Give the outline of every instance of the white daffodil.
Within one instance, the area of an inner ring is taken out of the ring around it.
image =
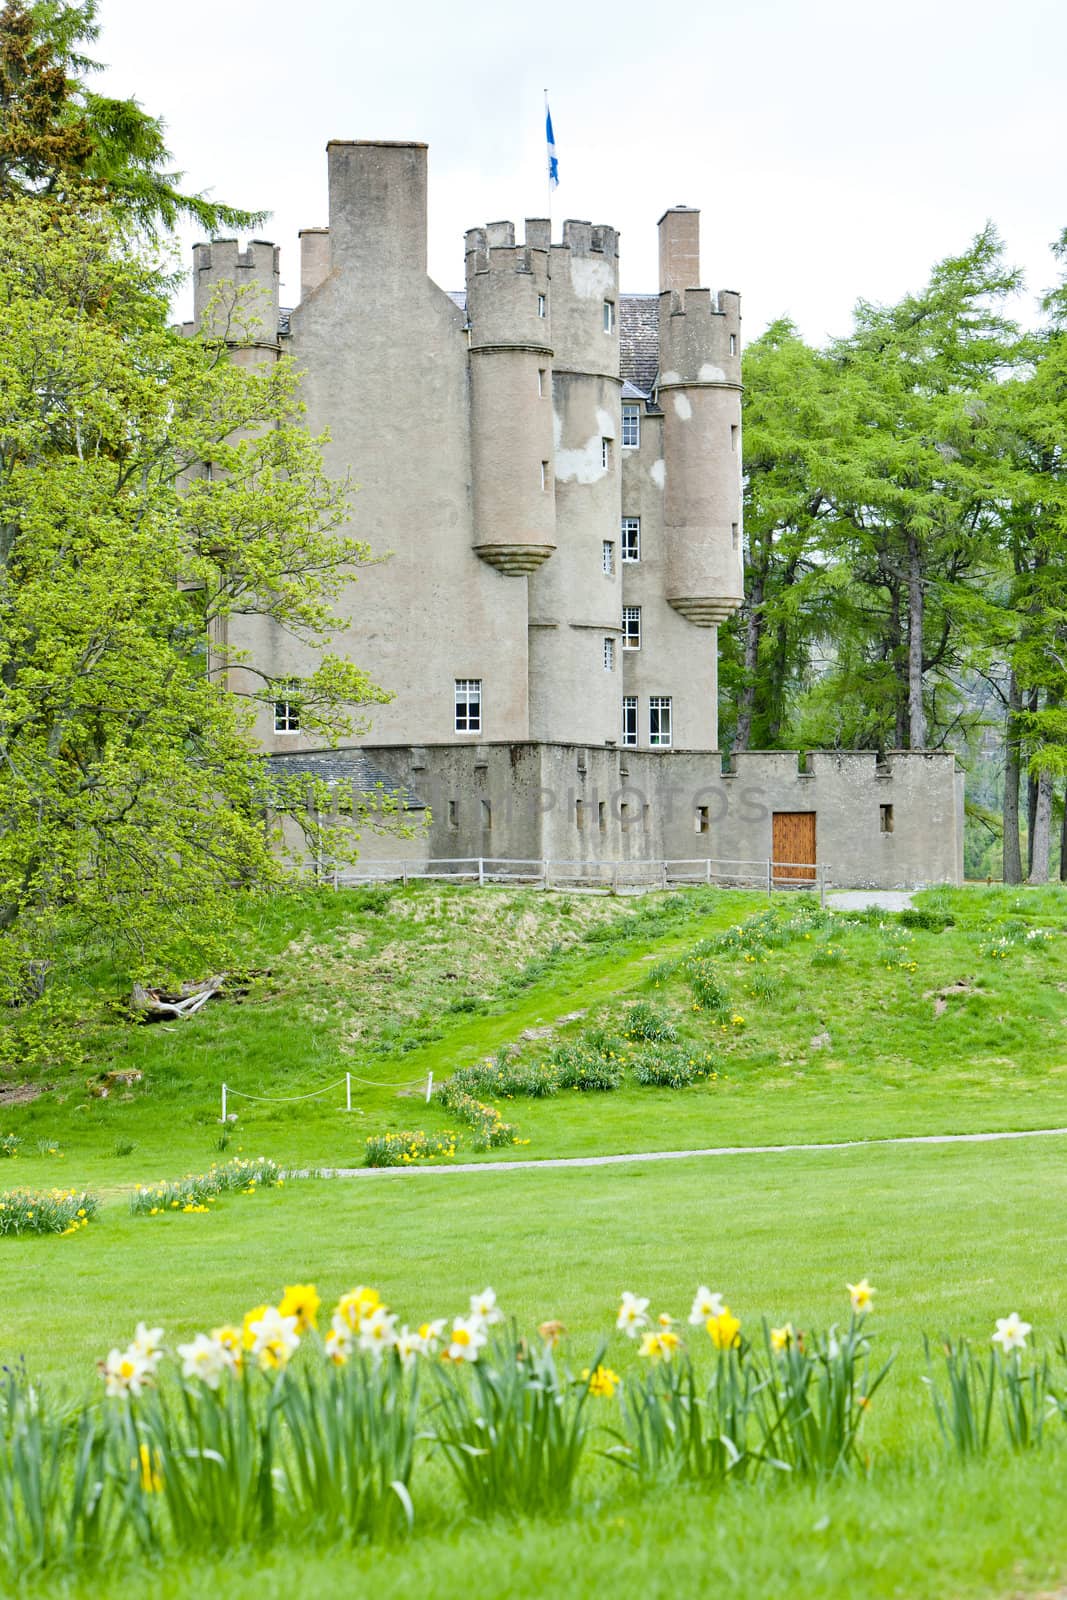
[[[379,1356],[396,1342],[395,1327],[398,1315],[388,1312],[384,1306],[380,1306],[362,1319],[359,1337],[360,1348]]]
[[[417,1357],[427,1353],[426,1344],[419,1332],[411,1330],[405,1324],[395,1336],[394,1347],[399,1358],[404,1368],[409,1369],[414,1363]]]
[[[676,1319],[669,1313],[665,1312],[661,1312],[656,1318],[657,1326],[662,1330],[669,1331],[674,1327]]]
[[[126,1351],[113,1348],[101,1366],[107,1393],[109,1397],[138,1396],[151,1380],[151,1372],[142,1354],[131,1345]]]
[[[488,1326],[500,1323],[505,1319],[503,1313],[497,1305],[495,1292],[488,1287],[479,1295],[472,1295],[470,1299],[470,1316],[478,1319]]]
[[[422,1323],[418,1330],[418,1336],[422,1343],[424,1353],[428,1355],[434,1355],[439,1348],[447,1323],[447,1318],[440,1318]]]
[[[149,1373],[154,1375],[164,1354],[163,1343],[163,1332],[162,1328],[148,1329],[142,1320],[137,1325],[134,1337],[131,1343],[131,1349],[137,1350],[144,1360]]]
[[[691,1326],[705,1325],[709,1318],[717,1318],[722,1315],[724,1304],[722,1295],[711,1291],[704,1285],[697,1289],[688,1320]]]
[[[233,1358],[220,1342],[203,1333],[197,1333],[192,1342],[177,1346],[177,1353],[182,1362],[182,1376],[188,1378],[197,1378],[212,1390],[218,1389],[224,1373],[232,1368]]]
[[[617,1328],[631,1338],[636,1338],[639,1332],[648,1325],[647,1309],[649,1302],[648,1298],[640,1298],[627,1291],[623,1291],[616,1323]]]
[[[249,1323],[249,1331],[252,1337],[252,1353],[257,1359],[262,1370],[267,1370],[285,1367],[301,1341],[296,1331],[297,1316],[282,1316],[276,1307],[267,1307],[261,1316]]]
[[[351,1355],[355,1340],[355,1336],[348,1320],[341,1313],[335,1313],[332,1319],[331,1327],[325,1337],[325,1348],[328,1359],[336,1366],[342,1366],[346,1364]]]
[[[1032,1325],[1021,1320],[1016,1312],[1012,1312],[1008,1317],[996,1319],[996,1330],[991,1337],[992,1342],[999,1344],[1005,1354],[1015,1350],[1025,1349],[1027,1337],[1030,1333]]]
[[[454,1320],[447,1351],[448,1359],[457,1362],[472,1362],[478,1360],[478,1353],[487,1341],[484,1324],[480,1318],[472,1317],[466,1318],[458,1317]]]

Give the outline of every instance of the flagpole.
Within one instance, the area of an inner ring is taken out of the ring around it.
[[[549,241],[550,247],[552,242],[552,188],[550,164],[546,160],[545,169],[545,177],[547,192],[547,213],[549,224]],[[546,124],[549,114],[548,90],[544,89],[544,98],[546,118]]]

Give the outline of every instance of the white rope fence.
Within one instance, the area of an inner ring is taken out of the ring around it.
[[[430,1101],[433,1091],[433,1072],[429,1071],[426,1076],[398,1083],[366,1079],[350,1072],[326,1086],[303,1094],[287,1096],[275,1096],[257,1095],[242,1091],[225,1082],[221,1083],[221,1123],[227,1124],[232,1114],[228,1110],[229,1100],[234,1097],[257,1103],[278,1104],[295,1103],[317,1098],[330,1093],[344,1085],[345,1091],[345,1112],[352,1113],[352,1083],[358,1083],[374,1088],[397,1089],[425,1087],[426,1103]],[[366,1114],[357,1108],[356,1115]]]

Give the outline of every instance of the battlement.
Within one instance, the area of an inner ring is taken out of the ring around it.
[[[258,277],[280,273],[280,247],[269,241],[253,239],[243,251],[237,239],[226,238],[197,243],[193,247],[193,264],[195,274],[210,273],[219,281],[240,271],[250,271]]]
[[[563,249],[571,251],[575,255],[599,254],[607,257],[618,258],[618,230],[608,225],[594,225],[589,222],[569,219],[564,221],[562,243],[551,245],[553,250]]]
[[[250,335],[253,343],[274,343],[278,324],[280,249],[273,242],[253,239],[243,251],[237,239],[227,238],[198,243],[193,248],[194,320],[197,327],[206,327],[214,298],[223,285],[223,303],[218,304],[210,316],[212,334],[242,342]],[[257,292],[238,314],[241,326],[236,326],[233,311],[234,296],[253,287]]]
[[[660,388],[686,382],[697,383],[704,382],[738,384],[740,380],[740,296],[734,291],[724,290],[714,294],[710,289],[688,288],[683,291],[668,289],[660,293]]]

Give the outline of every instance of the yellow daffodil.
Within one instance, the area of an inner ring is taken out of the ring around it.
[[[845,1285],[849,1291],[852,1310],[856,1316],[864,1316],[872,1307],[874,1290],[865,1277],[857,1283]]]
[[[133,1464],[139,1466],[140,1485],[144,1493],[160,1493],[163,1487],[163,1480],[160,1468],[160,1456],[158,1451],[150,1452],[149,1447],[142,1443],[139,1448],[138,1462]]]
[[[317,1315],[321,1300],[313,1284],[286,1285],[278,1309],[282,1316],[296,1316],[297,1331],[303,1335],[317,1327]]]
[[[787,1323],[779,1328],[770,1328],[770,1343],[772,1351],[779,1354],[788,1349],[795,1341],[795,1334],[791,1323]]]
[[[269,1308],[264,1304],[256,1307],[246,1313],[243,1319],[242,1328],[242,1340],[243,1348],[247,1351],[251,1351],[255,1343],[255,1335],[252,1329],[252,1324],[259,1321],[265,1314]]]
[[[380,1295],[377,1290],[363,1286],[358,1286],[341,1297],[337,1305],[335,1314],[343,1318],[353,1332],[359,1333],[363,1318],[369,1316],[382,1304]]]
[[[539,1325],[538,1331],[540,1336],[550,1347],[555,1348],[566,1333],[566,1328],[561,1321],[554,1319],[549,1319]]]
[[[707,1319],[706,1328],[715,1349],[724,1350],[739,1347],[741,1321],[732,1314],[728,1306],[724,1305],[720,1313]]]
[[[613,1397],[621,1380],[618,1373],[600,1363],[591,1373],[589,1368],[583,1369],[581,1376],[583,1380],[588,1382],[588,1390],[591,1395],[602,1398],[609,1398]]]

